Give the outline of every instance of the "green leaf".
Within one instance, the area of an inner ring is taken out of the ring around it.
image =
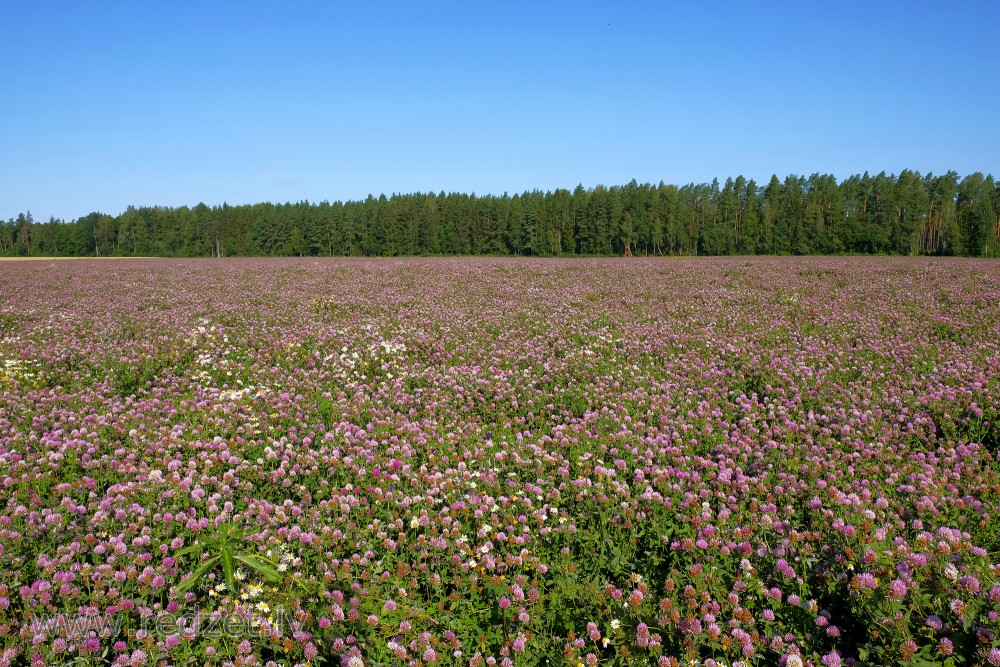
[[[277,581],[281,579],[280,575],[274,568],[252,556],[244,554],[235,555],[235,560],[243,563],[264,576],[269,581]]]
[[[184,548],[174,553],[175,558],[183,557],[184,556],[195,551],[199,551],[203,550],[204,545],[200,544],[196,544]]]
[[[200,567],[198,567],[194,572],[186,581],[177,587],[177,592],[185,592],[194,586],[201,577],[212,567],[217,563],[220,558],[219,556],[215,556],[204,562]]]
[[[221,555],[225,579],[230,591],[235,591],[234,573],[234,569],[232,555],[230,551],[226,548]]]

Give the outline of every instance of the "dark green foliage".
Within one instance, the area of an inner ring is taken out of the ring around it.
[[[0,256],[224,256],[611,255],[892,254],[938,254],[1000,257],[1000,186],[988,175],[973,173],[960,180],[955,171],[938,176],[905,170],[898,175],[854,175],[839,183],[832,175],[772,177],[764,187],[742,177],[685,186],[639,184],[634,180],[624,186],[565,189],[485,196],[441,192],[369,196],[364,201],[207,206],[201,202],[193,208],[131,207],[117,217],[94,212],[73,222],[34,222],[29,211],[0,224]]]
[[[135,362],[122,361],[111,363],[109,370],[115,392],[123,397],[134,395],[146,388],[148,384],[158,377],[162,369],[161,364],[151,359],[147,359]]]

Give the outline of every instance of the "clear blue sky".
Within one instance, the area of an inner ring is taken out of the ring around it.
[[[37,220],[78,217],[94,210],[117,215],[129,205],[179,205],[355,199],[384,192],[461,191],[481,194],[644,181],[682,184],[741,174],[759,180],[790,174],[920,171],[996,172],[1000,146],[1000,60],[996,48],[1000,17],[999,2],[804,2],[551,3],[541,2],[79,2],[4,2],[0,22],[0,219],[29,209]]]

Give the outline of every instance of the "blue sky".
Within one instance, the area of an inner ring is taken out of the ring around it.
[[[373,193],[432,191],[490,193],[662,181],[680,184],[742,174],[759,181],[789,174],[921,171],[995,172],[1000,149],[1000,79],[995,48],[1000,2],[881,2],[418,3],[252,2],[4,2],[0,43],[0,219],[29,209],[36,220],[76,218],[94,210],[117,215],[129,205],[179,205],[359,199]]]

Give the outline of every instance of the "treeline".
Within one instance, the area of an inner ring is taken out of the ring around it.
[[[397,194],[360,201],[179,207],[132,207],[116,217],[96,212],[70,222],[53,219],[39,224],[26,213],[0,224],[0,254],[29,256],[245,256],[343,255],[360,256],[440,255],[599,255],[860,254],[1000,256],[1000,185],[989,175],[974,173],[960,179],[954,171],[937,176],[905,170],[898,175],[856,175],[839,182],[831,175],[772,177],[765,186],[742,177],[682,186],[631,183],[621,186],[489,196],[462,194]]]

